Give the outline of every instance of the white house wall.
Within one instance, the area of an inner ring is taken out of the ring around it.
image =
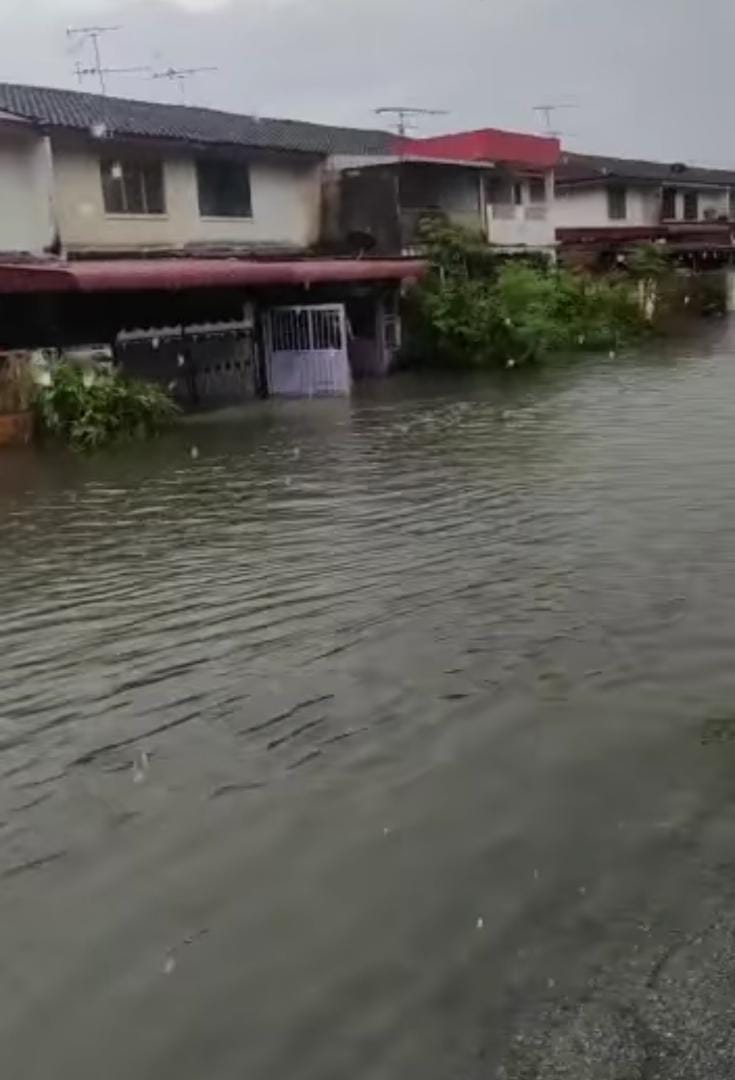
[[[200,217],[195,159],[191,157],[169,153],[164,159],[165,213],[161,215],[110,215],[105,212],[100,173],[100,152],[93,145],[54,141],[54,168],[56,184],[56,205],[62,241],[66,249],[122,250],[139,247],[166,248],[200,244],[282,245],[292,247],[307,247],[319,237],[321,166],[292,160],[275,163],[250,162],[252,218],[204,218]],[[119,153],[139,158],[144,155],[138,149]],[[114,147],[105,145],[105,157],[114,156]],[[149,151],[150,156],[161,159],[160,153]]]
[[[12,123],[0,123],[0,252],[42,254],[53,242],[55,233],[51,207],[51,160],[47,140],[36,133]]]
[[[729,215],[729,195],[727,189],[698,189],[698,215],[701,220],[710,215],[716,217]],[[678,219],[684,219],[684,211],[685,189],[678,189],[676,198]]]
[[[646,226],[658,224],[660,218],[660,196],[657,190],[653,188],[627,185],[627,217],[622,220],[609,219],[607,188],[601,185],[593,187],[564,187],[557,189],[554,205],[554,216],[556,227],[561,228],[607,227],[622,226]]]
[[[544,173],[545,193],[545,202],[531,202],[530,178],[508,175],[503,193],[507,201],[490,201],[487,205],[488,236],[490,243],[509,248],[526,248],[549,249],[555,245],[554,194],[553,170]],[[517,204],[514,197],[514,188],[520,184],[521,202]]]

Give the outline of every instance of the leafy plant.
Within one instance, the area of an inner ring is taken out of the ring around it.
[[[650,243],[640,245],[627,257],[626,264],[629,271],[634,277],[644,280],[648,279],[656,281],[660,280],[671,273],[671,264],[665,253],[661,249],[659,245]]]
[[[0,354],[0,414],[10,414],[28,411],[32,407],[35,391],[35,386],[28,356],[16,353]]]
[[[421,241],[425,248],[433,271],[443,278],[448,276],[465,278],[492,278],[496,273],[499,265],[497,253],[490,247],[482,233],[452,225],[444,221],[426,217],[420,224],[419,232]]]
[[[644,322],[633,281],[622,276],[594,277],[549,266],[546,262],[501,258],[482,239],[445,225],[429,234],[430,274],[414,293],[407,313],[418,356],[474,366],[494,364],[519,364],[542,359],[558,352],[615,348],[644,331]]]
[[[49,385],[39,389],[36,404],[41,430],[48,435],[63,440],[74,449],[89,451],[120,441],[153,436],[173,420],[179,410],[171,399],[160,387],[142,382],[130,381],[119,376],[87,372],[76,366],[64,364],[55,368]]]

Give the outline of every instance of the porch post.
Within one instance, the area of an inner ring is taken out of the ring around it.
[[[486,180],[484,172],[478,170],[478,186],[479,204],[482,233],[488,242],[490,241],[486,191]]]
[[[725,268],[726,292],[726,310],[729,314],[735,312],[735,266],[732,263]]]

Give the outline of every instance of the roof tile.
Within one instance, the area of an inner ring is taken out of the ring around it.
[[[305,152],[324,155],[332,153],[356,154],[388,152],[393,144],[390,133],[372,129],[352,129],[299,121],[265,118],[231,113],[205,108],[147,102],[66,90],[0,83],[0,110],[41,125],[90,132],[102,126],[111,135],[160,139],[194,143]]]
[[[564,153],[557,171],[557,182],[578,183],[609,179],[657,183],[668,182],[674,184],[735,185],[735,170],[711,169],[677,163],[666,163],[641,160],[572,153]]]

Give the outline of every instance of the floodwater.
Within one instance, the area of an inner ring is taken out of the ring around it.
[[[395,380],[363,390],[351,401],[271,403],[190,422],[158,443],[88,460],[47,453],[6,454],[0,461],[0,1072],[3,1080],[509,1080],[726,1078],[735,1074],[735,388],[735,328],[719,322],[690,339],[631,358],[585,362],[497,381]]]

